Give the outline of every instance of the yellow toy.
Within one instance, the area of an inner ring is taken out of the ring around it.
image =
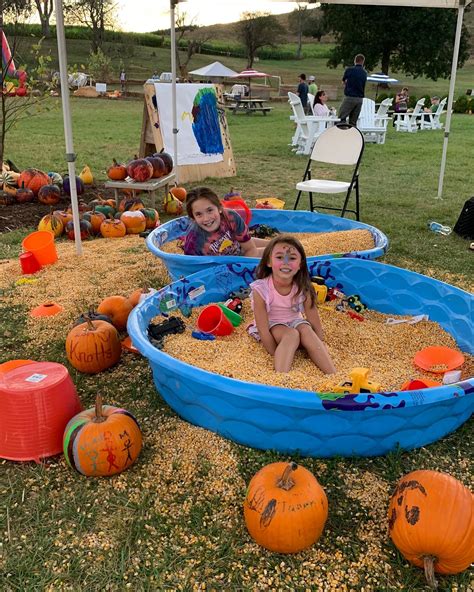
[[[326,297],[328,292],[328,288],[324,283],[324,279],[319,276],[311,276],[311,282],[315,290],[317,297],[317,304],[322,304],[326,301]]]
[[[369,381],[368,377],[370,373],[370,369],[366,368],[353,368],[350,373],[351,380],[343,382],[332,389],[332,392],[348,394],[369,393],[375,393],[380,392],[381,388],[380,384]]]

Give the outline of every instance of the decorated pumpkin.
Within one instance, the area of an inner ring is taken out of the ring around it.
[[[33,201],[35,196],[34,195],[33,191],[30,189],[25,187],[23,181],[21,188],[20,188],[16,191],[16,195],[15,198],[18,204],[19,203],[28,203]]]
[[[135,211],[126,211],[121,214],[120,219],[125,225],[127,230],[127,234],[138,234],[144,231],[146,227],[146,219],[144,215],[139,209]]]
[[[135,181],[140,182],[144,182],[149,180],[153,175],[153,167],[150,162],[143,158],[144,159],[135,159],[131,161],[127,164],[127,174]]]
[[[53,205],[57,204],[60,200],[61,194],[60,190],[58,186],[54,184],[49,184],[41,187],[38,193],[38,201],[46,205]]]
[[[127,230],[125,225],[122,221],[111,218],[112,219],[107,219],[102,222],[100,228],[100,234],[105,238],[117,238],[125,236]]]
[[[123,409],[107,405],[103,406],[101,396],[97,394],[95,407],[81,412],[71,419],[66,426],[63,439],[63,449],[65,458],[70,467],[82,474],[88,476],[108,476],[117,474],[130,467],[138,457],[142,446],[142,436],[138,422],[129,412]]]
[[[18,189],[16,180],[9,171],[7,172],[3,172],[0,177],[0,188],[3,188],[3,191],[10,194],[15,198]]]
[[[129,197],[127,196],[122,199],[119,205],[119,212],[140,210],[144,208],[144,204],[140,198],[136,197]]]
[[[157,210],[152,208],[145,208],[141,210],[141,211],[145,217],[146,221],[146,229],[152,229],[160,225],[160,220],[159,215]]]
[[[94,206],[95,211],[98,212],[103,213],[107,218],[112,217],[114,216],[116,211],[114,206],[112,206],[108,204],[100,204],[102,205],[98,205]]]
[[[184,202],[186,198],[187,194],[186,188],[177,186],[171,189],[170,192],[173,196],[173,197],[177,198],[180,202]]]
[[[161,157],[155,156],[147,156],[145,159],[149,161],[153,168],[153,178],[158,178],[163,177],[166,173],[167,168],[164,162]]]
[[[66,351],[67,357],[72,366],[81,372],[89,374],[94,374],[102,371],[114,365],[119,361],[121,353],[121,345],[118,333],[115,327],[109,322],[99,320],[93,321],[88,318],[86,322],[74,327],[67,336],[66,341]]]
[[[390,501],[388,515],[390,537],[402,555],[411,563],[424,569],[429,585],[435,586],[434,572],[442,574],[455,574],[467,569],[474,560],[474,497],[467,487],[448,474],[429,470],[418,470],[405,475],[398,483]]]
[[[73,214],[65,210],[54,210],[53,215],[59,219],[60,219],[63,224],[64,228],[66,227],[67,223],[73,220]]]
[[[85,185],[92,185],[94,180],[92,172],[89,166],[84,166],[84,167],[79,175],[79,177]]]
[[[296,463],[276,462],[263,467],[250,481],[244,505],[244,516],[246,525],[251,536],[260,545],[272,551],[280,553],[296,553],[311,546],[318,540],[323,530],[328,514],[328,504],[326,494],[312,473]]]
[[[122,163],[118,163],[116,159],[113,159],[113,164],[107,170],[107,175],[109,179],[119,181],[124,180],[127,176],[127,171],[126,166]]]
[[[85,212],[83,216],[85,220],[91,223],[92,228],[92,232],[96,235],[100,233],[100,229],[102,222],[106,220],[106,216],[102,213],[94,210],[93,211]]]
[[[164,200],[163,205],[163,209],[167,214],[176,215],[181,215],[183,211],[183,205],[181,201],[176,198],[170,193],[168,193]]]
[[[53,233],[55,237],[60,236],[64,230],[64,226],[62,220],[53,213],[44,216],[40,221],[38,225],[38,231],[49,231]]]
[[[71,181],[69,175],[65,175],[63,181],[63,189],[65,193],[69,196],[71,196]],[[84,188],[84,184],[80,177],[76,176],[76,191],[78,196],[83,194],[85,189]]]
[[[128,317],[133,307],[128,298],[119,295],[115,295],[106,298],[100,303],[97,309],[98,313],[106,315],[111,318],[113,325],[117,330],[122,331],[126,329]]]
[[[18,179],[18,187],[25,187],[32,190],[35,196],[37,195],[41,187],[50,183],[50,179],[48,175],[44,172],[34,168],[30,168],[23,171]]]
[[[161,158],[165,165],[166,170],[165,175],[170,174],[173,169],[173,159],[171,155],[163,150],[162,152],[156,153],[153,154],[153,157],[157,157]]]
[[[10,194],[2,190],[0,190],[0,205],[9,206],[7,205],[12,205],[16,203],[16,199]]]
[[[55,172],[48,172],[48,176],[49,176],[51,180],[50,182],[60,187],[61,187],[63,183],[63,179],[61,175],[59,173]]]
[[[91,223],[86,220],[81,219],[79,224],[80,230],[80,235],[81,241],[91,237],[93,233],[92,227]],[[65,232],[67,236],[70,240],[75,240],[75,232],[73,220],[69,221],[65,228]]]

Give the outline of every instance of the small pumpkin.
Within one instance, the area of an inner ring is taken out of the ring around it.
[[[28,203],[33,201],[35,196],[34,195],[33,191],[30,189],[25,187],[23,182],[21,187],[17,190],[15,198],[18,203]]]
[[[187,192],[185,188],[183,187],[175,186],[177,187],[173,187],[170,191],[171,194],[181,202],[183,202],[186,200]]]
[[[136,158],[127,164],[127,173],[134,181],[139,182],[145,182],[152,178],[153,174],[153,167],[151,163],[145,159]]]
[[[92,185],[94,181],[93,175],[91,170],[89,166],[88,165],[84,166],[84,167],[79,175],[79,177],[85,185]]]
[[[163,210],[168,214],[177,215],[181,215],[183,211],[183,206],[182,202],[175,197],[170,193],[168,193],[164,200],[163,205]]]
[[[166,169],[166,175],[170,173],[173,169],[173,159],[171,155],[163,150],[159,153],[155,153],[151,156],[161,158],[165,165]]]
[[[50,183],[50,179],[48,175],[44,172],[34,168],[30,168],[25,170],[21,173],[17,183],[19,187],[23,187],[23,186],[32,190],[35,196],[37,195],[41,187]]]
[[[146,229],[152,229],[160,225],[160,220],[159,215],[157,210],[153,208],[145,208],[140,211],[144,214],[146,221]]]
[[[127,176],[127,171],[126,166],[122,163],[118,163],[116,159],[113,159],[113,164],[107,170],[107,176],[112,180],[119,180],[117,181],[124,180]]]
[[[119,238],[125,236],[127,230],[125,224],[121,220],[117,220],[112,218],[113,219],[107,219],[103,221],[100,227],[100,234],[105,238]]]
[[[0,186],[3,186],[3,190],[11,195],[15,197],[18,189],[16,181],[13,177],[10,172],[3,172],[0,177]]]
[[[130,211],[134,211],[143,209],[145,207],[143,202],[140,198],[134,197],[132,198],[128,197],[124,197],[121,201],[119,205],[119,212]]]
[[[103,221],[106,220],[106,216],[103,213],[95,211],[95,209],[89,212],[85,212],[83,216],[85,220],[91,223],[93,234],[98,235],[100,232],[100,228]]]
[[[144,231],[146,227],[146,219],[144,215],[139,209],[135,211],[126,211],[122,213],[120,219],[125,225],[127,230],[127,234],[138,234]]]
[[[303,467],[294,463],[276,462],[263,467],[250,481],[244,505],[244,518],[249,533],[258,544],[272,551],[280,553],[296,553],[311,546],[318,540],[323,530],[328,514],[328,504],[326,494],[312,473]]]
[[[401,553],[410,563],[425,569],[425,574],[429,584],[434,588],[436,584],[434,572],[442,574],[456,574],[466,569],[474,560],[474,497],[467,487],[448,474],[429,470],[417,470],[406,475],[400,479],[391,498],[388,511],[389,533],[393,542]]]
[[[59,237],[64,231],[64,226],[62,220],[53,213],[51,213],[44,216],[40,221],[38,225],[38,231],[49,231],[53,233],[55,237]]]
[[[81,219],[79,223],[80,233],[80,237],[82,241],[89,238],[92,236],[93,232],[91,223],[86,220]],[[73,219],[69,222],[68,222],[65,228],[65,232],[67,236],[70,240],[75,240],[75,232]]]
[[[108,219],[110,216],[114,216],[115,212],[116,212],[115,207],[112,206],[107,204],[101,204],[103,205],[98,205],[94,206],[95,211],[98,212],[103,213]]]
[[[153,168],[153,178],[160,178],[166,175],[167,168],[162,158],[161,157],[153,156],[148,156],[144,158],[149,161]]]
[[[109,316],[101,314],[95,311],[91,305],[87,313],[82,313],[79,318],[75,321],[74,326],[76,326],[85,323],[89,319],[92,321],[104,321],[113,324],[111,319]]]
[[[60,200],[61,194],[60,190],[58,186],[54,184],[49,184],[41,187],[38,193],[38,201],[46,205],[53,205],[57,204]]]
[[[72,366],[81,372],[89,374],[94,374],[102,371],[114,365],[119,361],[121,353],[121,345],[118,333],[116,329],[110,322],[102,321],[92,321],[88,318],[86,322],[74,327],[67,336],[66,341],[66,351],[67,357]]]
[[[54,210],[52,214],[62,221],[64,228],[66,227],[67,223],[73,220],[73,216],[72,213],[65,210]]]
[[[66,426],[63,438],[63,449],[65,458],[69,466],[85,476],[110,476],[121,472],[131,466],[139,456],[142,445],[142,437],[139,425],[134,416],[124,409],[108,406],[103,406],[101,396],[97,394],[95,407],[82,412],[73,417]]]
[[[55,172],[48,172],[48,176],[50,177],[51,181],[50,180],[51,183],[56,185],[59,187],[61,187],[63,183],[63,179],[61,175],[59,173]]]
[[[63,179],[63,189],[65,193],[69,196],[71,196],[71,181],[69,175],[65,175]],[[76,176],[76,191],[78,196],[83,194],[85,190],[83,181],[79,178],[81,177]]]
[[[106,297],[97,308],[97,313],[104,314],[111,318],[113,325],[117,330],[122,331],[126,329],[128,317],[133,307],[128,298],[118,295]]]
[[[2,190],[0,190],[0,205],[4,205],[6,206],[15,204],[16,200],[13,196],[6,192]]]

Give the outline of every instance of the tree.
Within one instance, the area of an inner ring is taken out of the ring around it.
[[[188,65],[193,55],[200,52],[202,45],[211,38],[211,34],[208,30],[195,26],[195,19],[190,20],[186,12],[181,12],[177,11],[176,22],[176,61],[178,69],[182,78],[186,78]],[[177,50],[184,40],[186,44],[186,52],[185,57]]]
[[[380,63],[382,72],[388,74],[390,68],[394,72],[401,71],[414,77],[425,76],[436,81],[439,77],[446,78],[450,75],[457,15],[455,10],[399,7],[322,5],[326,28],[335,32],[336,44],[327,66],[334,67],[341,63],[351,63],[355,54],[362,53],[366,56],[366,66],[370,71]],[[468,29],[463,28],[458,65],[462,66],[468,57]]]
[[[324,19],[320,9],[311,9],[307,10],[307,14],[303,24],[302,34],[307,37],[312,37],[316,39],[320,42],[322,37],[326,32],[324,24]]]
[[[50,37],[50,20],[54,7],[54,0],[35,0],[35,3],[40,20],[42,29],[42,35],[47,38]]]
[[[298,39],[297,43],[296,58],[301,60],[302,48],[302,40],[304,24],[308,17],[309,12],[307,8],[307,2],[303,0],[295,0],[296,8],[289,14],[288,19],[289,28],[292,33],[296,34]]]
[[[245,46],[247,57],[247,68],[252,68],[256,56],[257,50],[265,46],[276,47],[286,31],[274,16],[267,13],[257,12],[245,12],[241,15],[241,19],[235,26],[236,34]]]
[[[79,24],[85,26],[91,30],[92,34],[91,49],[92,53],[96,53],[98,49],[101,49],[104,41],[105,28],[113,26],[114,22],[116,7],[114,0],[69,0],[69,2],[64,4],[67,22],[71,24]]]

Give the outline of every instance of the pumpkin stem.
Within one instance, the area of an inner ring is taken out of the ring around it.
[[[100,394],[96,394],[95,409],[95,417],[91,420],[95,423],[101,423],[105,421],[106,419],[102,412],[102,398]]]
[[[84,314],[84,317],[87,323],[87,327],[86,330],[93,331],[95,331],[95,327],[90,316],[88,314]],[[92,306],[89,310],[89,312],[94,312]]]
[[[437,558],[431,555],[423,557],[425,577],[429,586],[433,589],[438,589],[438,583],[436,579],[435,580],[434,564],[437,560]]]
[[[287,491],[291,489],[295,484],[294,480],[291,477],[291,473],[298,468],[298,464],[292,461],[287,466],[281,478],[277,482],[277,486]]]

